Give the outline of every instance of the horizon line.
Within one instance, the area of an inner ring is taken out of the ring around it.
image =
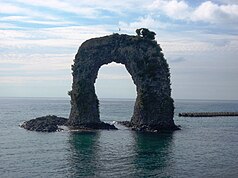
[[[32,98],[45,99],[43,98],[48,99],[46,98],[51,99],[69,99],[70,101],[70,97],[54,96],[50,97],[52,96],[0,96],[0,98],[10,99],[13,98],[11,99],[18,98],[23,98],[28,99]],[[185,99],[179,98],[172,98],[175,100],[193,100],[214,101],[238,101],[238,99],[216,99],[218,98],[214,99],[215,98],[211,99],[207,98],[209,99],[199,98],[189,98]],[[109,97],[102,97],[97,99],[100,99],[98,100],[105,99],[120,99],[124,100],[122,99],[136,100],[136,98],[125,98],[113,97],[115,98]]]

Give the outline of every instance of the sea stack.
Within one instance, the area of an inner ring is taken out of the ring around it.
[[[100,119],[99,112],[99,101],[96,95],[94,83],[95,83],[99,70],[102,65],[114,62],[123,64],[131,76],[133,81],[136,86],[137,94],[133,115],[129,124],[134,130],[146,131],[175,130],[179,128],[174,124],[173,115],[174,117],[174,102],[171,97],[170,76],[169,67],[167,62],[165,59],[160,46],[154,39],[155,33],[143,28],[135,30],[138,35],[134,36],[123,34],[114,34],[98,38],[89,39],[81,45],[75,57],[74,64],[72,65],[73,79],[72,90],[68,93],[71,97],[71,111],[67,125],[73,128],[77,128],[103,124]]]

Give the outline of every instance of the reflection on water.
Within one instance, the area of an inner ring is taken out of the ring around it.
[[[100,172],[96,174],[98,175],[96,176],[105,177],[131,177],[132,172],[134,169],[133,162],[135,154],[134,151],[135,140],[134,139],[131,132],[128,130],[119,130],[115,131],[101,131],[101,133],[99,141],[100,147],[99,152],[98,154],[99,156],[98,161],[99,159]]]
[[[97,142],[100,135],[100,132],[75,132],[71,134],[69,138],[70,148],[71,153],[70,154],[69,162],[71,170],[70,171],[70,176],[72,177],[76,177],[80,176],[85,177],[91,177],[95,176],[96,171],[97,167]]]
[[[71,169],[70,174],[71,177],[151,177],[169,177],[169,167],[171,163],[170,157],[171,151],[172,134],[141,133],[133,132],[129,130],[120,130],[116,131],[109,131],[87,132],[72,133],[69,140],[71,152],[69,160]]]
[[[231,111],[238,112],[238,101],[189,101],[184,100],[176,101],[175,120],[177,124],[182,125],[182,130],[174,132],[173,135],[162,135],[154,133],[148,134],[132,132],[121,127],[116,131],[100,131],[88,133],[75,133],[67,132],[45,133],[30,132],[18,128],[18,124],[29,119],[49,114],[56,114],[63,117],[67,117],[69,113],[70,107],[68,100],[43,99],[8,99],[0,98],[0,125],[2,126],[0,130],[0,177],[55,177],[59,178],[64,177],[107,177],[111,178],[118,177],[132,178],[143,177],[181,177],[185,178],[198,177],[238,177],[238,171],[237,167],[238,163],[238,117],[196,118],[180,118],[176,115],[180,112],[191,111],[195,112],[206,111]],[[123,121],[130,117],[133,109],[134,102],[106,101],[100,103],[102,108],[101,112],[102,120],[110,122],[114,120]]]
[[[135,158],[134,163],[136,171],[135,177],[170,177],[169,171],[167,171],[171,165],[171,148],[172,138],[173,140],[172,134],[166,134],[146,133],[136,133],[135,136],[136,143],[135,148],[136,155]]]

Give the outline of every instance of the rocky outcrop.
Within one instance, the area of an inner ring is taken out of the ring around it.
[[[69,126],[70,129],[73,130],[80,130],[78,131],[83,130],[118,130],[115,126],[108,123],[100,122],[96,123],[89,123],[81,124],[77,126],[72,126],[74,127]]]
[[[26,121],[22,124],[19,126],[27,130],[33,131],[44,132],[52,132],[64,130],[61,128],[57,126],[67,126],[68,128],[67,123],[68,119],[62,117],[58,117],[54,115],[50,115],[46,116],[40,117]],[[99,129],[108,130],[117,130],[117,128],[113,125],[112,125],[108,123],[101,122],[97,123],[89,123],[81,124],[76,127],[71,128],[69,125],[69,129],[74,130],[80,131],[87,130],[101,130]]]
[[[151,129],[176,130],[177,128],[173,121],[174,109],[173,99],[171,98],[170,77],[169,67],[165,59],[160,46],[154,39],[155,32],[153,33],[144,29],[139,29],[136,36],[114,34],[108,36],[87,40],[81,45],[75,57],[74,64],[72,67],[73,73],[73,80],[72,91],[68,92],[71,97],[71,111],[68,124],[71,127],[79,127],[80,125],[95,124],[101,123],[99,113],[99,102],[95,92],[94,84],[98,74],[99,69],[102,65],[114,62],[124,64],[127,70],[130,74],[137,90],[137,96],[134,108],[134,112],[130,123],[135,130],[149,130]]]
[[[143,132],[160,132],[158,133],[172,131],[176,130],[180,130],[180,127],[182,126],[170,125],[157,125],[159,124],[153,125],[146,125],[146,124],[138,126],[139,125],[135,125],[130,121],[118,121],[117,123],[126,127],[130,128],[131,130]]]
[[[20,126],[25,129],[32,131],[45,132],[53,132],[62,130],[57,126],[60,126],[65,125],[68,120],[68,119],[60,117],[58,117],[54,115],[49,115],[47,116],[39,117],[35,119],[32,119],[28,121],[26,121],[21,125]]]
[[[133,130],[149,132],[158,132],[168,130],[170,131],[179,129],[174,123],[173,117],[174,113],[174,108],[173,99],[171,98],[170,77],[169,68],[162,52],[162,50],[155,40],[155,33],[143,28],[136,30],[137,36],[122,35],[116,34],[99,38],[90,39],[83,43],[79,49],[75,57],[74,64],[72,67],[73,73],[73,80],[72,91],[68,92],[71,97],[71,110],[69,119],[53,116],[47,116],[41,117],[25,122],[20,126],[30,131],[53,132],[61,129],[57,125],[63,125],[67,126],[71,129],[81,130],[96,129],[118,129],[114,126],[100,121],[99,110],[99,102],[95,92],[94,84],[98,74],[99,69],[102,65],[114,62],[124,64],[126,68],[131,75],[137,90],[137,96],[134,108],[134,112],[131,121],[119,122]]]

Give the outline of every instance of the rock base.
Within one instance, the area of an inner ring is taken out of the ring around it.
[[[60,126],[67,126],[68,119],[60,117],[58,117],[54,115],[50,115],[46,116],[40,117],[26,121],[21,125],[19,126],[27,130],[33,131],[44,132],[54,132],[63,130],[64,129],[57,127]],[[99,123],[90,123],[79,125],[74,127],[70,126],[69,127],[70,130],[117,130],[117,128],[113,125],[107,123],[101,122]]]
[[[74,131],[95,130],[118,130],[115,126],[108,123],[101,122],[97,123],[87,123],[75,126],[68,126],[67,121],[68,123],[68,119],[62,117],[58,117],[54,115],[47,115],[49,116],[38,117],[38,118],[27,121],[26,121],[21,125],[20,126],[26,130],[42,132],[51,132],[60,131],[64,129],[57,127],[60,126],[67,126],[70,130]],[[171,126],[153,125],[142,125],[138,126],[134,125],[129,121],[121,121],[117,122],[117,123],[125,126],[131,129],[131,130],[143,132],[170,132],[176,130],[180,130],[180,127],[175,125]]]
[[[154,125],[142,125],[138,126],[134,125],[129,121],[119,121],[118,124],[124,125],[126,127],[131,128],[131,130],[143,132],[169,132],[177,130],[180,130],[180,127],[175,125],[171,126]]]
[[[83,124],[75,126],[69,126],[70,130],[118,130],[115,126],[107,123],[101,122],[97,123],[91,123]]]
[[[21,125],[19,126],[27,130],[33,131],[44,132],[53,132],[63,130],[58,127],[59,126],[65,125],[68,120],[68,119],[62,117],[58,117],[54,115],[49,115],[47,116],[39,117],[35,119],[32,119],[28,121],[26,121]]]

